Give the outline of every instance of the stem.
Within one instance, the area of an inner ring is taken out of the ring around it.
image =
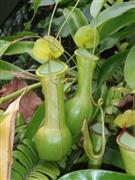
[[[56,11],[57,5],[58,7],[58,1],[55,5],[51,18],[49,24],[48,32],[48,36],[50,36],[52,23],[54,15]]]
[[[27,93],[31,90],[37,88],[41,86],[41,85],[40,81],[39,83],[36,83],[32,85],[25,87],[15,92],[11,93],[11,94],[4,97],[0,98],[0,105],[7,101],[8,101],[19,96],[24,92],[25,95]]]
[[[61,32],[67,21],[77,6],[80,1],[81,0],[77,0],[76,4],[75,5],[67,17],[65,21],[59,30],[57,35],[56,38],[57,40],[58,38],[59,37]]]

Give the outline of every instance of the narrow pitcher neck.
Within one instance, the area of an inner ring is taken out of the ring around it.
[[[65,70],[64,72],[62,68],[57,74],[52,74],[54,73],[47,75],[43,76],[39,76],[42,86],[42,92],[44,96],[45,100],[45,120],[44,125],[47,126],[53,127],[57,128],[57,127],[65,125],[65,117],[64,100],[64,82]]]
[[[78,85],[77,94],[81,95],[80,94],[87,96],[85,97],[87,97],[91,95],[92,91],[92,82],[93,72],[96,65],[96,62],[88,59],[84,59],[86,58],[79,56],[81,57],[77,57],[77,61],[78,73]]]

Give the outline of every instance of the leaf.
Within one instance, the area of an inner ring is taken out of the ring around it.
[[[0,58],[2,56],[11,44],[11,42],[10,41],[0,40]]]
[[[36,163],[38,160],[38,156],[36,151],[34,142],[30,139],[23,138],[25,139],[21,142],[31,151],[33,158],[34,156]]]
[[[130,10],[135,8],[135,2],[121,2],[123,3],[119,3],[112,6],[108,8],[101,12],[97,18],[94,18],[92,22],[91,21],[91,25],[95,26],[99,26],[98,27],[103,25],[106,22],[121,15]]]
[[[1,60],[0,61],[0,80],[10,80],[14,78],[15,77],[21,78],[28,79],[38,80],[36,76],[34,74],[27,72],[20,68],[8,62]]]
[[[19,109],[19,105],[21,97],[20,95],[20,97],[11,104],[10,104],[8,108],[4,113],[6,115],[4,119],[0,125],[0,179],[3,180],[9,180],[10,178],[10,174],[12,162],[12,157],[13,141],[14,137],[15,121],[17,112]]]
[[[126,59],[127,51],[123,51],[125,52],[121,52],[112,56],[106,60],[104,64],[101,66],[98,76],[98,83],[101,84],[109,78],[110,78],[110,77],[115,71],[116,67],[117,67]]]
[[[129,175],[127,174],[110,171],[100,170],[78,170],[80,171],[72,172],[63,176],[58,179],[59,180],[83,180],[81,179],[90,180],[133,180],[135,179],[134,176]]]
[[[126,59],[126,60],[124,68],[124,74],[125,80],[130,88],[133,89],[135,88],[135,59],[134,61],[135,55],[135,44],[130,50]]]
[[[27,174],[27,171],[25,167],[20,164],[20,162],[19,162],[14,159],[13,161],[12,170],[13,171],[14,170],[20,174],[23,178],[24,179]],[[12,173],[11,172],[11,174],[12,174]],[[12,178],[12,175],[11,176]]]
[[[28,126],[25,133],[24,137],[28,139],[32,139],[39,128],[42,122],[45,115],[45,107],[44,103],[40,105],[37,110],[34,114],[31,120],[31,121]]]
[[[11,173],[12,178],[10,179],[13,180],[24,180],[24,178],[17,172],[13,170]]]
[[[97,16],[101,10],[104,4],[105,0],[93,0],[90,7],[90,12],[93,17],[96,18]]]
[[[60,3],[64,3],[64,0],[41,0],[39,6],[39,7],[46,6],[54,5],[57,1]],[[29,2],[32,3],[34,1],[32,0]],[[66,3],[69,1],[71,0],[66,0]]]
[[[103,39],[100,44],[100,48],[99,51],[100,53],[110,48],[111,48],[116,45],[116,43],[126,38],[135,32],[135,24],[133,24],[131,25],[126,27],[120,31],[117,32],[111,35],[110,34],[108,38],[108,36]]]
[[[60,172],[58,168],[52,164],[45,162],[46,163],[41,163],[36,166],[34,170],[36,172],[44,173],[45,174],[51,178],[53,179],[57,179],[57,176],[60,175]]]
[[[5,36],[0,36],[0,38],[1,40],[12,41],[23,38],[29,38],[34,37],[38,37],[38,34],[33,32],[27,31],[22,31],[24,32],[19,32],[15,35]]]
[[[5,55],[15,55],[24,53],[28,53],[30,56],[32,53],[32,49],[34,45],[34,42],[30,41],[19,41],[14,44],[10,45],[10,47],[5,51]]]
[[[16,160],[21,162],[21,164],[25,167],[27,171],[31,168],[32,168],[32,164],[33,165],[25,155],[24,153],[18,150],[14,150],[13,152],[13,156]]]
[[[37,96],[35,92],[31,91],[29,92],[23,96],[20,102],[20,106],[19,111],[22,115],[25,121],[28,123],[31,118],[33,115],[33,114],[37,108],[41,103],[42,102],[40,98]],[[8,95],[18,90],[28,86],[26,82],[24,80],[20,79],[16,79],[18,78],[14,79],[9,83],[3,86],[3,87],[0,91],[0,97],[3,97]],[[4,109],[6,109],[9,104],[13,101],[13,99],[9,101],[3,104],[2,104],[1,108]]]
[[[76,8],[75,9],[72,13],[68,20],[67,21],[67,25],[70,33],[73,38],[75,34],[79,28],[83,26],[88,24],[88,22],[85,16],[80,10],[81,9]],[[65,17],[66,18],[70,13],[73,7],[68,7],[70,8],[65,8],[63,12],[63,13]]]
[[[39,178],[37,177],[42,177],[42,175],[44,175],[43,179],[45,179],[45,177],[49,177],[47,178],[52,179],[54,180],[58,178],[56,177],[60,175],[60,171],[56,164],[51,162],[52,163],[48,162],[39,162],[33,169],[29,175],[28,178],[29,180],[29,177],[34,177]]]
[[[122,114],[118,115],[115,120],[114,123],[121,128],[127,128],[132,126],[135,125],[135,110],[127,110]]]
[[[33,5],[34,10],[34,14],[36,14],[41,0],[34,0]]]
[[[100,33],[100,38],[103,39],[116,32],[124,27],[129,25],[135,22],[135,9],[131,9],[131,10],[125,13],[120,16],[117,17],[110,20],[105,23],[99,28],[98,29]]]
[[[106,151],[103,158],[103,161],[105,164],[112,165],[119,168],[124,170],[124,166],[120,152],[116,149],[110,147],[106,147]]]

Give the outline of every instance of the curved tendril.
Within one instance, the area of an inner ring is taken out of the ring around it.
[[[58,1],[57,1],[53,10],[53,12],[49,23],[48,32],[48,36],[49,36],[51,32],[51,28],[54,15],[56,11],[58,5]]]
[[[71,59],[68,59],[67,63],[69,63],[72,59],[73,61],[76,66],[76,62],[74,58],[75,54],[74,54],[69,58]]]
[[[76,55],[74,54],[71,56],[67,51],[63,51],[71,58],[68,60],[68,64],[72,59],[74,63],[76,66],[76,62],[74,58],[72,58]]]
[[[65,21],[62,25],[58,32],[57,37],[56,35],[56,40],[58,38],[61,32],[67,21],[77,6],[79,4],[80,0],[77,0],[77,1],[73,8],[67,17]]]

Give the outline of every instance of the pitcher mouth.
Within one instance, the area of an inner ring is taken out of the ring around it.
[[[99,59],[99,58],[91,53],[90,52],[90,51],[84,48],[80,48],[76,50],[75,53],[76,55],[82,57],[82,58],[86,58],[86,60],[98,61]]]
[[[130,142],[133,142],[133,139],[135,142],[135,137],[128,132],[126,131],[124,131],[118,135],[116,140],[118,145],[122,148],[127,150],[131,152],[135,152],[135,144],[134,147],[129,144]],[[129,141],[124,142],[124,138],[128,140]],[[124,136],[126,137],[121,137]],[[132,144],[134,143],[131,143]]]
[[[51,60],[50,62],[46,62],[46,63],[41,65],[36,71],[36,73],[39,77],[52,75],[56,76],[66,72],[68,68],[68,66],[63,62],[59,60]]]

